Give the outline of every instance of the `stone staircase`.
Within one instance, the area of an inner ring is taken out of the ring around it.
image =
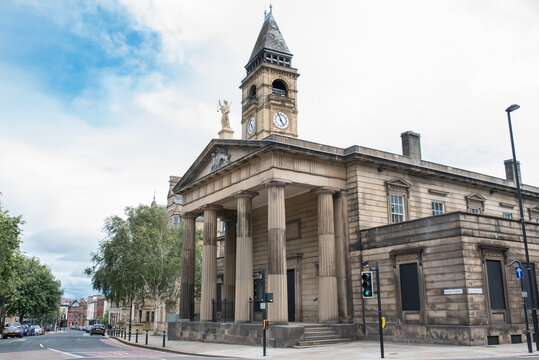
[[[304,336],[303,340],[297,342],[297,348],[317,346],[330,344],[334,344],[353,341],[347,338],[343,338],[335,332],[336,331],[329,326],[319,325],[308,325],[304,327]]]

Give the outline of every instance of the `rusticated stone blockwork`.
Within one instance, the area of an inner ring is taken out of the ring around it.
[[[351,251],[352,276],[355,322],[365,337],[378,333],[376,299],[362,299],[360,291],[361,260],[373,265],[377,259],[380,265],[380,279],[383,314],[386,318],[387,327],[385,333],[397,340],[417,342],[434,342],[473,345],[487,344],[487,336],[498,336],[501,343],[511,343],[511,335],[523,333],[524,318],[520,285],[520,281],[515,278],[514,269],[507,265],[513,258],[525,262],[520,225],[517,221],[459,212],[360,231],[362,252],[358,249]],[[536,264],[539,260],[539,227],[529,224],[528,239],[530,243],[530,261]],[[417,271],[416,284],[403,281],[403,266],[412,266]],[[416,309],[405,308],[410,305],[407,297],[413,296],[414,284],[419,292],[418,305]],[[492,264],[502,272],[498,274],[491,268]],[[493,288],[493,280],[499,282],[497,290]]]

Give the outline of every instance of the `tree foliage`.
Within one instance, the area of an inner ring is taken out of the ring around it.
[[[176,301],[178,294],[178,282],[181,270],[181,237],[182,227],[175,229],[169,225],[167,215],[164,210],[158,207],[149,207],[142,204],[137,207],[127,207],[125,210],[126,220],[116,216],[112,216],[106,219],[104,228],[105,238],[99,245],[97,252],[92,255],[93,266],[85,271],[87,275],[92,277],[92,284],[95,289],[102,292],[109,301],[119,304],[129,304],[134,301],[152,300],[157,311],[157,304],[161,302]]]
[[[20,252],[20,237],[22,233],[21,226],[23,222],[20,216],[11,217],[7,210],[3,210],[0,205],[0,314],[3,320],[5,315],[18,315],[21,321],[27,316],[41,318],[57,313],[63,292],[60,281],[55,278],[50,269],[36,258],[30,258],[23,256]]]
[[[22,231],[20,227],[23,223],[20,216],[11,217],[7,210],[3,210],[0,204],[0,317],[2,320],[2,327],[6,312],[6,304],[9,298],[15,293],[18,283],[19,278],[17,274],[21,265],[20,247],[20,238]]]
[[[18,315],[21,322],[26,317],[41,318],[53,313],[58,309],[63,292],[60,281],[56,279],[49,268],[43,264],[35,257],[31,258],[20,256],[22,265],[17,273],[19,280],[15,291],[8,299],[6,306],[8,315]]]

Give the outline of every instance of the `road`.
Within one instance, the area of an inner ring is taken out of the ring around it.
[[[175,354],[128,346],[111,339],[98,335],[91,336],[83,331],[75,330],[66,330],[65,332],[55,333],[49,333],[45,335],[19,338],[0,339],[0,359],[35,359],[42,360],[85,359],[161,359],[165,360],[180,359],[184,360],[189,359],[210,359],[215,360],[216,358],[197,357],[184,355]]]

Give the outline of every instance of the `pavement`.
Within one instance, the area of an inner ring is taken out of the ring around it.
[[[144,345],[145,337],[140,334],[138,344],[135,344],[135,338],[133,334],[130,342],[123,339],[112,337],[117,341],[142,347],[148,347],[156,350],[173,352],[182,354],[224,358],[259,359],[292,359],[297,360],[310,359],[336,359],[340,360],[353,359],[379,359],[381,355],[379,342],[373,341],[361,341],[305,348],[275,348],[267,347],[265,358],[263,354],[263,350],[261,346],[240,345],[173,340],[167,340],[163,349],[163,336],[149,336],[148,345]],[[489,345],[481,346],[468,346],[425,344],[413,344],[389,342],[384,342],[384,354],[386,359],[473,359],[496,358],[502,359],[511,358],[539,358],[539,352],[534,350],[534,354],[529,354],[526,343],[518,344]]]

